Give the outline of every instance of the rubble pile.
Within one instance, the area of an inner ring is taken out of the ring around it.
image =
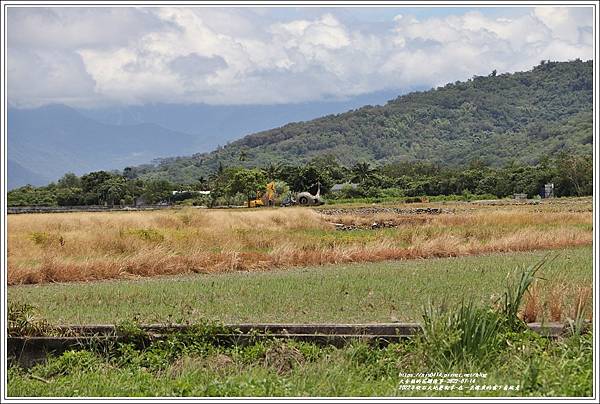
[[[352,224],[329,222],[330,224],[335,226],[335,229],[345,231],[363,229],[374,229],[395,228],[411,219],[407,216],[416,215],[436,215],[444,213],[450,213],[454,211],[447,209],[426,207],[408,208],[382,207],[361,207],[357,208],[329,208],[317,210],[324,216],[329,216],[333,221],[336,217],[347,216],[359,216],[365,218],[380,214],[387,214],[396,215],[397,219],[392,218],[382,219],[373,218],[373,222],[365,223],[365,219],[360,220],[362,224]]]
[[[384,213],[388,213],[402,215],[427,214],[433,214],[450,213],[453,211],[447,209],[427,207],[407,208],[383,207],[360,207],[358,208],[327,208],[318,210],[318,212],[324,215],[334,216],[349,215],[365,216]]]

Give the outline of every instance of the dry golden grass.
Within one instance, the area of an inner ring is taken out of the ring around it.
[[[540,303],[540,294],[537,283],[534,283],[529,289],[525,297],[524,305],[521,311],[521,319],[527,323],[531,323],[536,321],[542,309]]]
[[[8,284],[80,281],[200,272],[204,273],[255,270],[268,270],[275,267],[420,258],[460,256],[475,254],[561,248],[592,244],[592,212],[540,211],[516,206],[458,211],[454,214],[424,215],[322,216],[314,210],[301,208],[244,210],[203,210],[191,208],[165,211],[10,215],[8,219]],[[331,222],[361,225],[384,220],[392,221],[398,227],[378,230],[336,231]]]
[[[566,286],[563,284],[558,284],[553,287],[550,292],[548,298],[547,304],[549,315],[549,319],[552,321],[561,321],[563,318],[563,313],[564,297],[566,290]]]
[[[587,320],[591,320],[592,316],[592,291],[590,286],[579,286],[565,280],[557,280],[549,279],[547,280],[536,280],[525,296],[523,306],[520,312],[520,317],[527,322],[546,321],[563,322],[569,319],[574,319],[581,317]]]
[[[578,286],[576,295],[575,304],[571,307],[570,318],[574,320],[581,316],[586,319],[591,320],[592,316],[591,308],[592,292],[592,288],[588,286]]]

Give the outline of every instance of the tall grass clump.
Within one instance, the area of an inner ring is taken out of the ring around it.
[[[444,305],[436,307],[431,304],[425,308],[423,316],[423,333],[421,337],[422,346],[426,351],[426,356],[429,361],[429,365],[437,369],[450,369],[456,365],[465,366],[469,364],[479,366],[489,363],[495,356],[501,347],[502,342],[500,336],[503,325],[502,316],[493,310],[477,307],[471,302],[463,302],[456,308],[450,308]]]
[[[533,264],[526,268],[520,270],[518,278],[516,281],[509,282],[503,295],[503,300],[501,308],[501,313],[506,321],[513,327],[519,328],[523,328],[525,324],[519,316],[521,305],[525,296],[530,290],[530,288],[536,279],[536,275],[541,268],[549,261],[547,256],[541,260],[534,264]]]
[[[538,272],[548,261],[546,256],[542,260],[526,268],[521,269],[516,280],[508,283],[500,306],[492,307],[480,307],[475,305],[472,300],[462,302],[456,307],[448,307],[445,303],[435,307],[431,302],[424,308],[422,325],[423,333],[417,340],[417,344],[421,349],[427,359],[429,365],[438,369],[448,369],[459,368],[463,370],[474,369],[488,365],[502,353],[515,332],[528,332],[526,323],[527,317],[521,314],[521,308],[525,295],[529,293]],[[579,328],[579,323],[573,321],[573,328]]]

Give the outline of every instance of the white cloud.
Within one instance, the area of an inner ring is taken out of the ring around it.
[[[16,105],[43,104],[56,102],[57,98],[63,102],[75,105],[90,105],[90,96],[94,93],[95,81],[86,70],[79,55],[58,49],[33,51],[25,49],[13,49],[10,53],[11,60],[7,67],[8,82],[7,89],[9,96],[9,101],[17,101]]]
[[[579,39],[579,26],[586,23],[586,16],[576,9],[572,9],[564,7],[539,7],[534,10],[534,15],[550,29],[553,37],[565,41],[572,43],[577,43]]]
[[[379,90],[438,85],[497,70],[501,72],[529,69],[543,59],[561,60],[593,58],[592,8],[570,8],[548,7],[524,10],[520,13],[496,18],[474,11],[440,17],[415,18],[407,8],[384,24],[363,22],[356,24],[342,17],[352,13],[313,9],[301,18],[280,15],[267,9],[192,8],[10,8],[8,15],[8,93],[10,102],[19,105],[37,105],[52,102],[76,104],[170,102],[202,102],[218,104],[301,102],[333,97],[345,97]]]

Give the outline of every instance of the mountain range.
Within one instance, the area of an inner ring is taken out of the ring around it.
[[[530,71],[499,74],[495,71],[486,76],[475,76],[466,81],[459,81],[426,91],[418,91],[397,97],[382,106],[369,106],[304,122],[290,123],[280,127],[246,136],[209,153],[199,153],[191,156],[169,158],[136,169],[136,175],[148,178],[159,178],[179,182],[192,182],[215,171],[219,165],[230,166],[262,167],[278,163],[297,165],[306,163],[315,157],[327,155],[348,166],[361,162],[384,164],[398,162],[425,161],[446,166],[464,166],[476,160],[485,164],[497,167],[512,163],[534,164],[545,158],[563,152],[592,154],[593,136],[593,61],[574,60],[567,62],[544,61]]]
[[[41,185],[57,179],[67,172],[81,174],[95,170],[122,169],[128,165],[138,177],[166,179],[181,183],[192,182],[215,171],[218,166],[264,166],[276,163],[303,164],[316,157],[326,155],[348,166],[363,161],[379,164],[407,161],[426,161],[448,166],[461,166],[476,160],[492,166],[500,166],[513,162],[532,164],[560,152],[591,153],[593,138],[593,61],[574,60],[569,62],[544,61],[530,71],[479,76],[425,91],[416,91],[393,98],[389,92],[356,97],[350,100],[267,106],[224,106],[159,104],[139,106],[75,109],[62,105],[51,105],[33,109],[8,108],[8,189],[26,184]]]
[[[382,103],[394,97],[394,92],[386,91],[357,96],[350,99],[279,105],[231,105],[215,106],[203,104],[153,104],[134,106],[119,106],[88,108],[74,108],[59,104],[26,109],[9,107],[7,124],[8,144],[8,188],[12,189],[27,184],[40,186],[56,180],[67,172],[73,172],[79,175],[96,170],[111,170],[148,163],[162,157],[207,152],[250,133],[282,125],[292,121],[302,121],[312,119],[329,113],[340,112],[369,103]]]

